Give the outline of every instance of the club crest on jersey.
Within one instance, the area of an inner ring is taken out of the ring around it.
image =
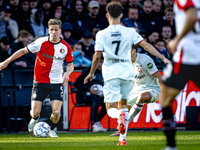
[[[65,51],[62,47],[60,50],[60,53],[64,53]]]
[[[142,71],[141,67],[139,67],[138,70],[139,73],[143,72]]]

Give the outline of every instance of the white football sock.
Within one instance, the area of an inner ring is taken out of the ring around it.
[[[107,112],[108,116],[112,118],[117,119],[119,118],[120,111],[116,108],[111,108],[107,110]]]
[[[129,115],[128,108],[123,108],[119,110],[122,111],[125,113],[125,121],[126,129],[124,134],[120,134],[119,139],[119,141],[123,141],[124,138],[126,141],[126,137],[128,129],[129,119]]]
[[[143,106],[143,104],[141,103],[137,103],[139,104],[134,104],[134,106],[132,106],[131,110],[130,108],[129,117],[129,122],[131,122],[136,115],[142,110]]]

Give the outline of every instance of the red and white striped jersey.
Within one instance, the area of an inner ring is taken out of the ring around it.
[[[48,36],[44,37],[39,38],[32,43],[27,46],[27,48],[30,52],[34,53],[38,53],[37,54],[34,71],[34,81],[40,83],[62,83],[62,77],[63,69],[62,64],[63,66],[63,60],[66,60],[67,63],[69,63],[73,61],[74,59],[72,55],[72,50],[68,43],[62,39],[61,40],[59,43],[51,43]]]
[[[175,0],[174,5],[175,19],[176,25],[176,29],[177,35],[179,35],[183,29],[184,26],[186,21],[186,15],[185,10],[190,7],[195,7],[197,10],[198,17],[199,19],[196,23],[193,30],[189,31],[180,41],[177,47],[177,50],[174,55],[173,60],[175,62],[184,64],[195,65],[200,64],[200,4],[200,0]]]

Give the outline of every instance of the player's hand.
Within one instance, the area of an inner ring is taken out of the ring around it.
[[[166,58],[164,58],[163,61],[166,65],[171,63],[171,61]]]
[[[68,84],[69,78],[69,76],[66,72],[63,76],[63,80],[62,85],[65,86],[66,86],[67,82]]]
[[[88,80],[91,81],[93,80],[94,74],[88,74],[88,76],[86,76],[85,80],[84,78],[84,84],[88,83]]]
[[[5,68],[7,67],[8,63],[7,64],[4,60],[4,62],[1,62],[0,65],[0,71]]]
[[[167,45],[167,50],[170,54],[174,54],[176,51],[176,50],[179,40],[178,36],[176,36],[173,40],[169,41]]]

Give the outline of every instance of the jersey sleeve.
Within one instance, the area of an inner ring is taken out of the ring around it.
[[[185,10],[187,8],[191,7],[195,7],[194,2],[193,1],[195,0],[175,0],[175,2],[180,9]]]
[[[145,64],[144,68],[145,67],[147,71],[150,75],[154,75],[157,71],[158,72],[157,66],[155,64],[153,60],[153,58],[152,60],[149,56],[148,59],[147,58],[144,64]]]
[[[133,37],[132,41],[133,39],[133,44],[136,45],[137,45],[141,42],[143,41],[143,37],[139,34],[137,33],[135,29],[131,29],[133,30]]]
[[[98,32],[96,35],[95,48],[95,52],[103,52],[103,44],[101,40],[101,34],[100,33],[102,32]]]
[[[30,51],[32,53],[36,53],[41,50],[40,49],[40,48],[43,42],[44,42],[44,38],[39,38],[37,39],[33,42],[27,46],[28,51]]]
[[[66,62],[68,63],[73,62],[74,58],[73,59],[72,49],[69,44],[66,45],[68,50],[66,57]]]

